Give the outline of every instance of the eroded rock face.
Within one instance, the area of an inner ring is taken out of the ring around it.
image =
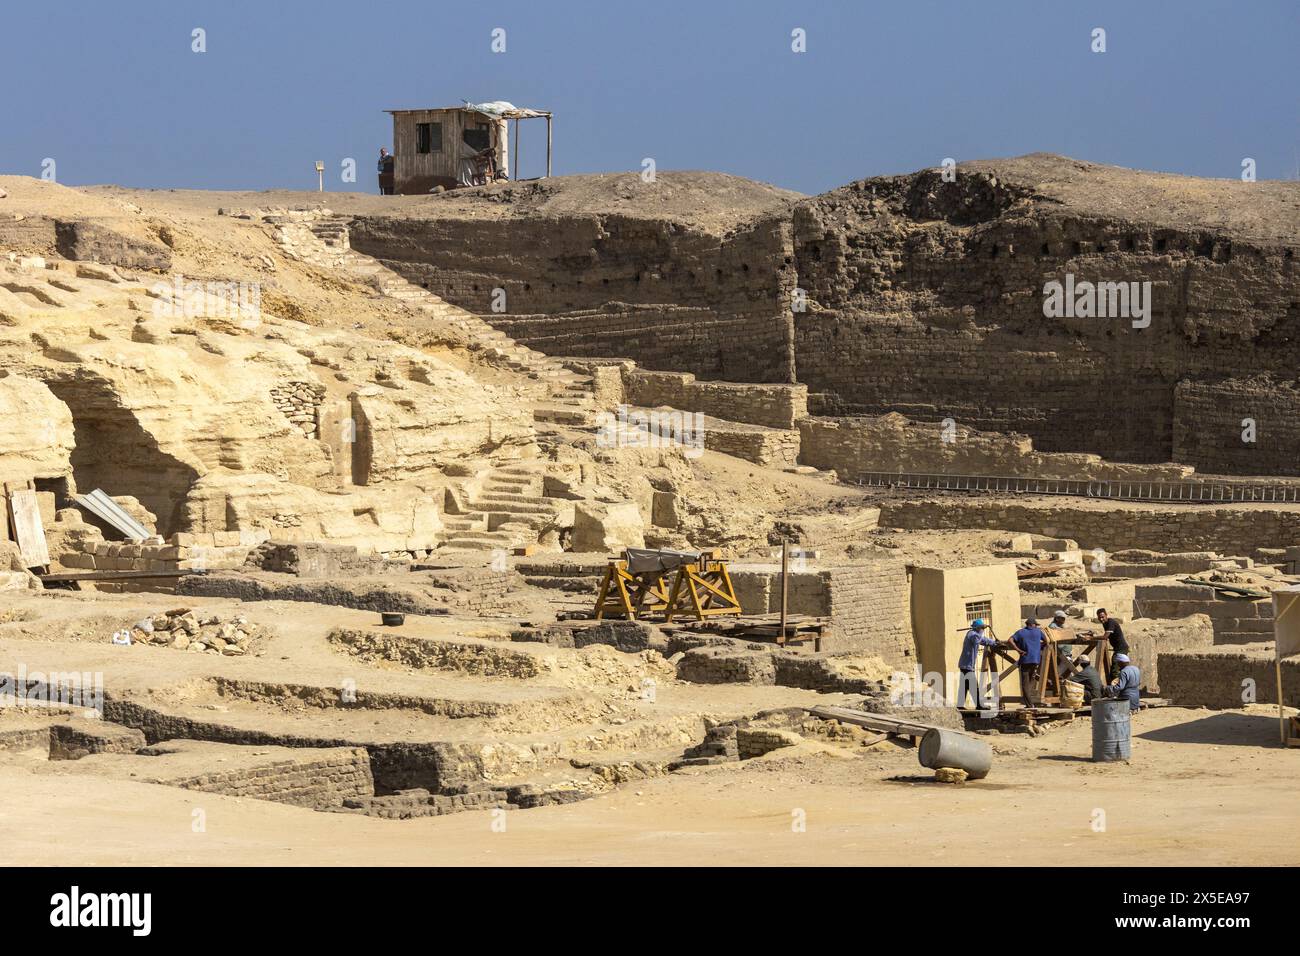
[[[476,380],[459,368],[418,350],[336,329],[319,329],[262,312],[187,314],[170,283],[123,279],[117,272],[72,263],[0,260],[0,364],[11,373],[0,378],[0,413],[16,424],[0,433],[0,470],[15,479],[71,476],[80,492],[99,487],[114,496],[132,496],[157,517],[158,532],[269,529],[282,538],[332,540],[381,551],[427,550],[440,544],[447,471],[508,462],[536,452],[528,409],[511,390]]]
[[[572,550],[579,552],[617,552],[629,547],[644,547],[644,529],[646,524],[636,504],[630,501],[614,502],[583,501],[576,504],[572,540]]]
[[[429,383],[400,383],[399,387],[372,385],[361,388],[349,397],[363,451],[357,457],[354,478],[360,485],[440,475],[448,464],[518,457],[533,441],[529,409],[500,401],[467,376],[445,365],[431,372],[428,364],[423,368]],[[436,401],[429,393],[436,389]]]
[[[72,415],[66,406],[39,380],[0,371],[0,467],[0,481],[20,483],[32,478],[54,478],[66,476],[72,472],[70,458],[74,444]]]
[[[341,493],[324,493],[310,487],[283,482],[265,474],[212,471],[195,481],[183,503],[182,523],[195,530],[232,530],[268,529],[276,539],[288,541],[324,541],[353,545],[364,551],[414,551],[435,548],[443,538],[442,507],[445,492],[439,487],[427,489],[405,485],[392,487],[357,487]]]

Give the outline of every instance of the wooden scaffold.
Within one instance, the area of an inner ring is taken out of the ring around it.
[[[686,552],[627,549],[624,558],[609,561],[600,587],[595,610],[595,618],[620,617],[631,620],[662,614],[666,624],[676,616],[701,620],[722,615],[741,615],[742,611],[724,561],[710,552]]]

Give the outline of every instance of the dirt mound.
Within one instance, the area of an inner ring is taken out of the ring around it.
[[[489,186],[456,190],[432,196],[418,205],[408,205],[398,214],[413,217],[503,218],[508,217],[568,218],[597,215],[615,215],[677,222],[701,232],[724,233],[754,219],[785,214],[801,194],[719,172],[659,172],[653,182],[644,182],[639,173],[616,173],[554,177],[540,181],[496,184]]]

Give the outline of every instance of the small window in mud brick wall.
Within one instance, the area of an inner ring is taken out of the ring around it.
[[[416,123],[416,145],[417,153],[425,154],[442,151],[442,123]]]
[[[977,619],[982,619],[989,623],[992,617],[991,610],[992,606],[991,597],[986,599],[981,599],[965,602],[966,619],[968,624]]]

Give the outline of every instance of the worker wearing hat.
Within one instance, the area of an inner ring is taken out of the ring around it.
[[[1020,652],[1020,670],[1022,693],[1026,706],[1035,706],[1037,702],[1037,685],[1043,650],[1048,641],[1045,632],[1038,627],[1036,619],[1032,617],[1026,619],[1025,626],[1011,635],[1011,641]]]
[[[1066,611],[1058,609],[1054,612],[1052,620],[1049,624],[1047,629],[1056,649],[1058,670],[1063,676],[1067,676],[1074,670],[1074,665],[1071,659],[1073,652],[1073,643],[1067,640],[1067,636],[1064,632],[1068,632]]]
[[[1129,701],[1131,711],[1136,711],[1140,709],[1140,689],[1141,677],[1140,670],[1125,653],[1117,653],[1114,657],[1114,665],[1119,668],[1119,674],[1107,690],[1111,697],[1125,699]]]
[[[1100,674],[1097,669],[1086,655],[1081,656],[1072,662],[1072,670],[1067,679],[1085,686],[1085,702],[1104,696],[1104,685]]]
[[[968,693],[973,697],[976,709],[981,711],[985,709],[981,693],[977,668],[980,647],[996,646],[999,642],[985,635],[988,625],[982,618],[973,619],[963,640],[962,649],[958,662],[959,676],[957,707],[964,707]]]

